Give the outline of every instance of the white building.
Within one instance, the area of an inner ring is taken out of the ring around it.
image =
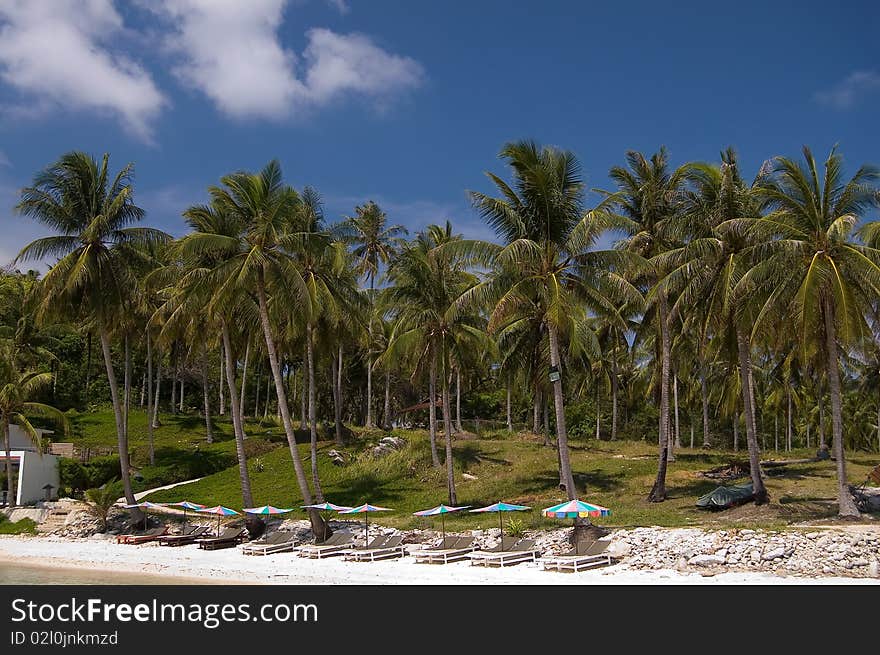
[[[52,498],[56,496],[59,486],[58,456],[40,453],[30,438],[19,426],[12,424],[10,428],[10,457],[14,471],[17,471],[17,488],[13,489],[16,505],[28,505],[47,498],[47,491]],[[6,459],[5,445],[0,445],[0,470],[5,473]],[[41,439],[44,434],[51,434],[51,430],[36,429]],[[48,491],[46,485],[52,486]]]

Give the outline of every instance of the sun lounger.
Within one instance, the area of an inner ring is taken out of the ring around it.
[[[160,527],[153,528],[141,534],[133,535],[122,535],[117,540],[118,543],[131,544],[140,544],[155,540],[164,535],[167,530],[167,526],[158,526]]]
[[[508,548],[503,550],[491,551],[479,551],[468,554],[472,565],[495,566],[502,567],[520,563],[526,561],[536,561],[540,553],[535,548],[535,540],[521,539]],[[502,546],[504,546],[503,539]]]
[[[228,528],[217,537],[196,539],[196,542],[201,549],[210,550],[232,547],[238,544],[243,539],[244,529]]]
[[[319,559],[323,557],[338,555],[349,549],[354,547],[353,536],[349,533],[334,533],[326,540],[319,544],[307,544],[300,547],[298,551],[300,556],[305,557]]]
[[[443,541],[437,548],[413,552],[413,554],[417,563],[440,563],[445,564],[457,560],[467,559],[469,553],[475,550],[473,537],[453,537]]]
[[[401,557],[405,555],[405,549],[402,544],[403,540],[403,536],[398,535],[385,538],[378,538],[382,541],[376,545],[376,540],[365,548],[355,548],[345,554],[345,559],[352,561],[373,561]]]
[[[606,552],[610,544],[609,540],[599,540],[580,550],[576,548],[562,555],[538,559],[538,563],[544,570],[567,571],[577,572],[586,569],[611,564],[611,555]]]
[[[514,537],[502,537],[501,541],[493,547],[489,548],[482,548],[468,554],[468,557],[473,560],[488,556],[488,554],[496,553],[504,551],[509,551],[518,541],[518,539]]]
[[[186,530],[183,534],[173,535],[165,535],[156,540],[160,546],[180,546],[193,543],[198,539],[206,536],[210,529],[208,526],[188,526]]]
[[[248,555],[265,555],[273,553],[293,550],[296,544],[295,535],[290,532],[277,531],[273,533],[264,539],[243,545],[241,549],[243,554]]]

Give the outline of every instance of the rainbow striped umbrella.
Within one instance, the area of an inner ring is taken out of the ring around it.
[[[499,501],[497,503],[481,508],[470,510],[470,512],[495,512],[499,513],[499,521],[501,529],[501,534],[503,538],[503,523],[502,512],[519,511],[529,510],[532,507],[521,505],[511,504]]]
[[[270,505],[254,508],[244,508],[243,511],[250,514],[267,516],[270,515],[278,515],[294,511],[293,507],[289,509],[275,507]]]
[[[127,509],[132,509],[136,508],[141,509],[158,509],[162,507],[161,505],[153,503],[149,501],[138,502],[140,503],[131,504],[127,504],[123,507]],[[147,527],[147,514],[148,513],[144,512],[144,531]]]
[[[578,518],[608,516],[611,514],[611,510],[607,508],[575,499],[576,500],[567,501],[554,506],[542,510],[542,515],[546,517],[557,518]]]
[[[443,504],[430,509],[418,511],[413,513],[416,516],[430,516],[441,515],[441,522],[443,539],[445,540],[446,536],[445,529],[445,514],[460,511],[469,508],[470,506],[451,507]]]
[[[180,502],[174,503],[164,503],[164,505],[172,507],[179,507],[184,510],[183,525],[184,529],[186,526],[187,510],[196,510],[204,509],[205,505],[200,504],[191,502],[186,500]]]
[[[359,506],[339,511],[340,514],[348,514],[365,513],[365,543],[368,543],[368,516],[370,512],[383,511],[394,511],[389,508],[374,506],[366,503]]]
[[[309,510],[330,511],[335,511],[340,512],[351,509],[350,507],[338,505],[328,502],[314,504],[301,506],[301,508]],[[327,522],[324,518],[324,533],[322,540],[327,540]]]
[[[217,515],[217,533],[219,536],[220,516],[226,516],[239,515],[239,512],[220,505],[212,507],[195,510],[201,513],[208,513]]]

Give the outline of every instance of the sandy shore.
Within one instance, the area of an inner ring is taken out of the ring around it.
[[[289,552],[260,557],[242,555],[238,548],[204,552],[195,546],[167,548],[152,544],[129,546],[102,539],[67,540],[35,537],[0,537],[0,559],[47,567],[74,568],[171,576],[215,582],[274,584],[407,584],[430,585],[457,584],[823,584],[879,584],[879,580],[836,577],[811,578],[744,572],[718,574],[710,577],[694,574],[682,574],[673,570],[637,571],[618,565],[573,574],[544,572],[531,562],[497,570],[471,566],[467,561],[441,565],[416,564],[413,558],[369,563],[347,562],[340,557],[310,560]]]

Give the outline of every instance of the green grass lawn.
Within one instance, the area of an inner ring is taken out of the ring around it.
[[[719,482],[699,475],[701,471],[746,458],[745,453],[680,449],[668,472],[669,501],[658,504],[645,502],[656,472],[656,446],[645,442],[603,442],[572,443],[572,463],[578,488],[587,490],[581,498],[613,509],[612,516],[596,521],[608,526],[709,526],[778,528],[799,521],[833,518],[836,487],[834,463],[829,461],[790,466],[766,479],[772,501],[769,507],[758,508],[748,505],[719,513],[702,512],[693,505],[698,497],[718,486]],[[383,458],[372,458],[367,447],[382,435],[376,432],[358,438],[344,449],[354,456],[347,466],[335,466],[326,454],[333,442],[320,442],[318,467],[325,498],[338,504],[353,505],[365,502],[394,508],[395,512],[373,514],[371,520],[401,528],[429,527],[432,521],[411,516],[412,512],[446,502],[445,468],[431,468],[427,434],[416,431],[399,431],[407,440],[407,447]],[[479,506],[502,500],[529,505],[536,509],[516,516],[527,528],[560,525],[554,520],[540,518],[539,509],[565,500],[559,489],[555,450],[541,445],[540,440],[522,434],[512,437],[499,435],[494,438],[456,440],[455,450],[458,503]],[[251,459],[249,468],[255,503],[290,507],[302,504],[288,448],[280,447]],[[239,509],[242,504],[237,467],[232,467],[185,487],[159,492],[149,498],[155,502],[187,499],[211,505],[220,504]],[[498,515],[464,514],[447,519],[448,529],[498,526]],[[851,481],[861,482],[880,457],[861,453],[851,455],[849,470]],[[311,470],[307,444],[299,445],[306,472]],[[805,450],[784,455],[790,459],[810,457]],[[477,479],[463,479],[465,472]]]

